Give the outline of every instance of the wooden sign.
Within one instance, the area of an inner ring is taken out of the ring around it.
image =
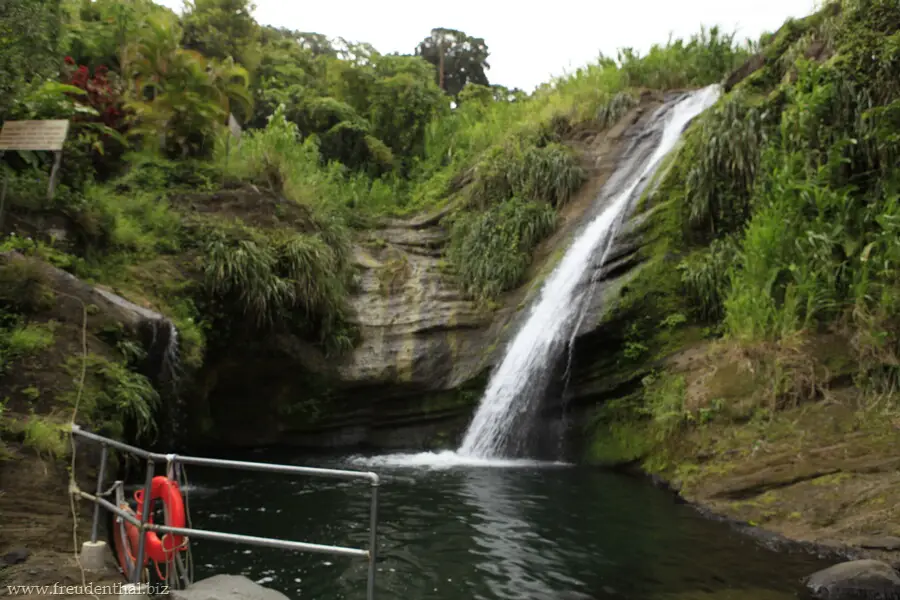
[[[5,121],[0,132],[0,152],[8,150],[55,151],[61,151],[69,130],[69,120],[27,120],[25,121]]]

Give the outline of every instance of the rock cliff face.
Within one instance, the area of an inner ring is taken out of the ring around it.
[[[648,119],[664,98],[647,94],[639,106],[607,133],[587,132],[570,142],[580,150],[590,179],[563,212],[561,228],[538,249],[526,283],[503,298],[499,309],[479,307],[460,293],[441,256],[447,233],[440,223],[445,211],[388,224],[360,240],[355,252],[360,273],[359,288],[351,301],[363,341],[354,350],[334,365],[289,336],[275,336],[235,351],[215,366],[204,385],[210,399],[208,413],[203,417],[216,438],[240,445],[275,443],[320,447],[371,446],[381,448],[418,448],[454,444],[468,422],[492,367],[526,306],[564,252],[577,229],[610,200],[620,166],[633,164],[655,144],[646,130]],[[639,249],[647,214],[636,214],[625,223],[605,269],[595,268],[596,285],[580,333],[590,347],[602,342],[605,333],[597,330],[603,311],[640,266]],[[570,383],[576,401],[587,401],[601,390],[588,372]],[[552,402],[547,415],[560,411]],[[299,405],[291,399],[312,398]]]

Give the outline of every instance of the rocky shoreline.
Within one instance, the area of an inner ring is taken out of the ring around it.
[[[818,600],[900,600],[900,537],[892,536],[868,537],[853,543],[834,541],[825,542],[796,539],[774,529],[769,529],[752,524],[746,520],[718,512],[711,506],[684,496],[675,485],[658,475],[648,473],[634,462],[612,469],[622,474],[647,481],[650,485],[668,492],[674,501],[689,506],[707,519],[724,523],[739,533],[776,552],[810,554],[835,563],[832,567],[811,574],[803,580],[810,596]]]

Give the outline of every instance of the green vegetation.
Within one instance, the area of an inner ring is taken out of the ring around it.
[[[5,327],[0,328],[0,375],[2,375],[13,362],[17,360],[39,352],[51,346],[53,342],[53,333],[51,328],[47,326],[34,324],[21,324],[18,319],[13,319],[7,315]]]
[[[21,261],[0,266],[0,304],[6,305],[15,312],[24,313],[47,308],[52,305],[55,298],[43,272],[37,263],[26,261]],[[20,240],[11,239],[4,243],[0,244],[0,251],[18,249]]]
[[[126,425],[135,428],[130,433],[132,438],[139,439],[156,432],[156,424],[153,417],[159,402],[159,396],[146,377],[129,369],[125,361],[110,360],[90,353],[87,358],[87,368],[85,386],[81,394],[79,409],[83,416],[96,425],[104,435],[123,437]],[[78,394],[78,386],[82,365],[82,356],[76,356],[67,361],[66,368],[73,380],[72,390],[61,395],[63,399],[73,407]]]
[[[415,53],[436,67],[436,81],[441,89],[457,98],[469,83],[479,86],[488,86],[489,84],[485,69],[489,67],[486,61],[489,55],[488,48],[483,38],[473,38],[460,31],[441,28],[432,29],[431,34],[420,43]],[[499,93],[508,92],[502,88],[495,91]]]
[[[32,413],[26,420],[23,428],[24,444],[35,451],[41,457],[46,457],[52,459],[62,458],[68,455],[70,448],[68,437],[68,424],[61,424],[48,417],[39,416]]]
[[[58,69],[59,57],[54,51],[55,41],[58,37],[60,28],[59,4],[53,0],[12,0],[0,6],[0,114],[7,111],[26,85],[32,80],[44,77],[53,77]]]
[[[897,266],[898,140],[897,16],[886,0],[836,4],[743,47],[715,28],[653,48],[643,57],[628,48],[526,94],[487,81],[488,43],[459,31],[437,28],[407,55],[383,55],[369,45],[258,25],[247,0],[195,0],[180,17],[148,0],[63,0],[59,11],[53,3],[11,1],[0,40],[0,119],[67,118],[73,122],[56,195],[44,196],[51,157],[31,152],[8,152],[0,164],[10,185],[6,212],[16,217],[14,231],[0,246],[51,264],[171,317],[179,328],[184,364],[195,373],[236,345],[287,330],[331,357],[352,348],[359,339],[347,307],[354,284],[353,247],[361,232],[393,219],[434,213],[449,235],[443,251],[448,274],[471,297],[489,306],[522,283],[537,249],[553,232],[586,178],[583,143],[617,123],[640,104],[644,91],[696,88],[716,83],[757,54],[763,64],[693,125],[643,208],[652,209],[641,270],[605,319],[617,323],[609,364],[636,379],[635,392],[603,407],[596,425],[611,434],[602,455],[638,457],[721,415],[748,414],[721,405],[722,395],[699,401],[691,376],[666,370],[659,361],[702,338],[717,337],[762,361],[772,387],[758,400],[761,411],[821,395],[819,358],[808,358],[808,336],[840,333],[853,357],[828,358],[865,389],[890,396],[898,382]],[[92,353],[85,415],[120,435],[110,414],[127,414],[128,427],[150,434],[159,396],[139,372],[143,359],[122,347],[109,356]],[[13,261],[0,268],[4,365],[59,342],[40,333],[40,313],[59,299],[35,261]],[[379,282],[386,295],[397,290],[411,268],[403,255],[386,257]],[[64,220],[63,234],[44,234],[43,222]],[[38,404],[51,394],[40,384],[38,395],[21,392]],[[228,127],[231,115],[244,127],[239,140]]]
[[[466,290],[483,300],[488,300],[516,286],[530,263],[532,253],[538,242],[554,229],[556,215],[551,206],[545,203],[527,202],[514,197],[482,212],[463,213],[454,224],[451,232],[450,259],[455,266]]]
[[[57,264],[84,278],[132,291],[183,322],[220,321],[229,314],[249,314],[259,327],[290,317],[316,341],[332,348],[346,348],[351,337],[342,308],[350,281],[349,248],[353,228],[370,227],[386,217],[401,216],[453,203],[445,224],[453,231],[447,255],[463,287],[475,297],[489,300],[520,283],[535,246],[553,230],[557,212],[579,188],[585,177],[568,137],[575,128],[606,129],[636,105],[636,89],[700,85],[718,80],[748,54],[716,30],[654,49],[644,58],[623,50],[617,62],[606,58],[530,95],[489,84],[485,75],[487,44],[457,31],[436,28],[411,55],[383,55],[367,44],[336,43],[319,35],[258,26],[244,0],[197,0],[181,18],[147,0],[66,0],[51,20],[62,34],[49,39],[49,67],[24,69],[24,55],[4,68],[20,82],[0,118],[70,118],[73,123],[56,198],[47,201],[41,193],[49,158],[33,153],[10,153],[4,166],[12,183],[9,210],[22,214],[64,213],[73,222],[75,243],[51,244]],[[249,184],[284,200],[280,213],[296,216],[290,222],[257,224],[249,205],[237,214],[196,216],[177,198],[186,191]],[[139,272],[161,261],[191,280],[201,276],[205,285],[150,290]],[[247,128],[238,144],[225,127],[231,113]],[[183,257],[200,255],[210,258],[199,274]]]
[[[663,468],[668,450],[678,445],[685,433],[715,419],[772,419],[774,412],[830,396],[829,386],[854,382],[853,406],[872,416],[900,411],[898,356],[900,328],[896,318],[900,280],[897,225],[900,190],[897,173],[900,94],[898,53],[900,18],[895,3],[883,0],[832,3],[805,20],[788,22],[777,34],[764,36],[760,44],[761,66],[693,124],[658,189],[644,200],[654,210],[645,267],[613,316],[638,328],[640,343],[647,348],[645,366],[686,347],[684,341],[672,345],[672,333],[704,326],[710,337],[724,338],[710,348],[708,362],[689,368],[674,363],[666,374],[636,394],[604,406],[597,415],[597,444],[591,454],[603,462],[645,458],[648,468]],[[673,331],[657,326],[675,313],[690,317]],[[618,446],[600,440],[611,430],[625,432]],[[620,361],[628,360],[628,344],[623,342]],[[642,441],[638,452],[634,451],[633,435]],[[730,373],[726,386],[721,373]]]

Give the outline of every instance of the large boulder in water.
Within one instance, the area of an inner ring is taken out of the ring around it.
[[[806,579],[805,583],[815,598],[825,600],[900,600],[900,575],[888,564],[875,560],[857,560],[839,564],[815,573]]]
[[[287,596],[277,591],[262,586],[243,576],[229,575],[217,575],[191,584],[186,590],[179,590],[171,591],[171,600],[289,600]]]

